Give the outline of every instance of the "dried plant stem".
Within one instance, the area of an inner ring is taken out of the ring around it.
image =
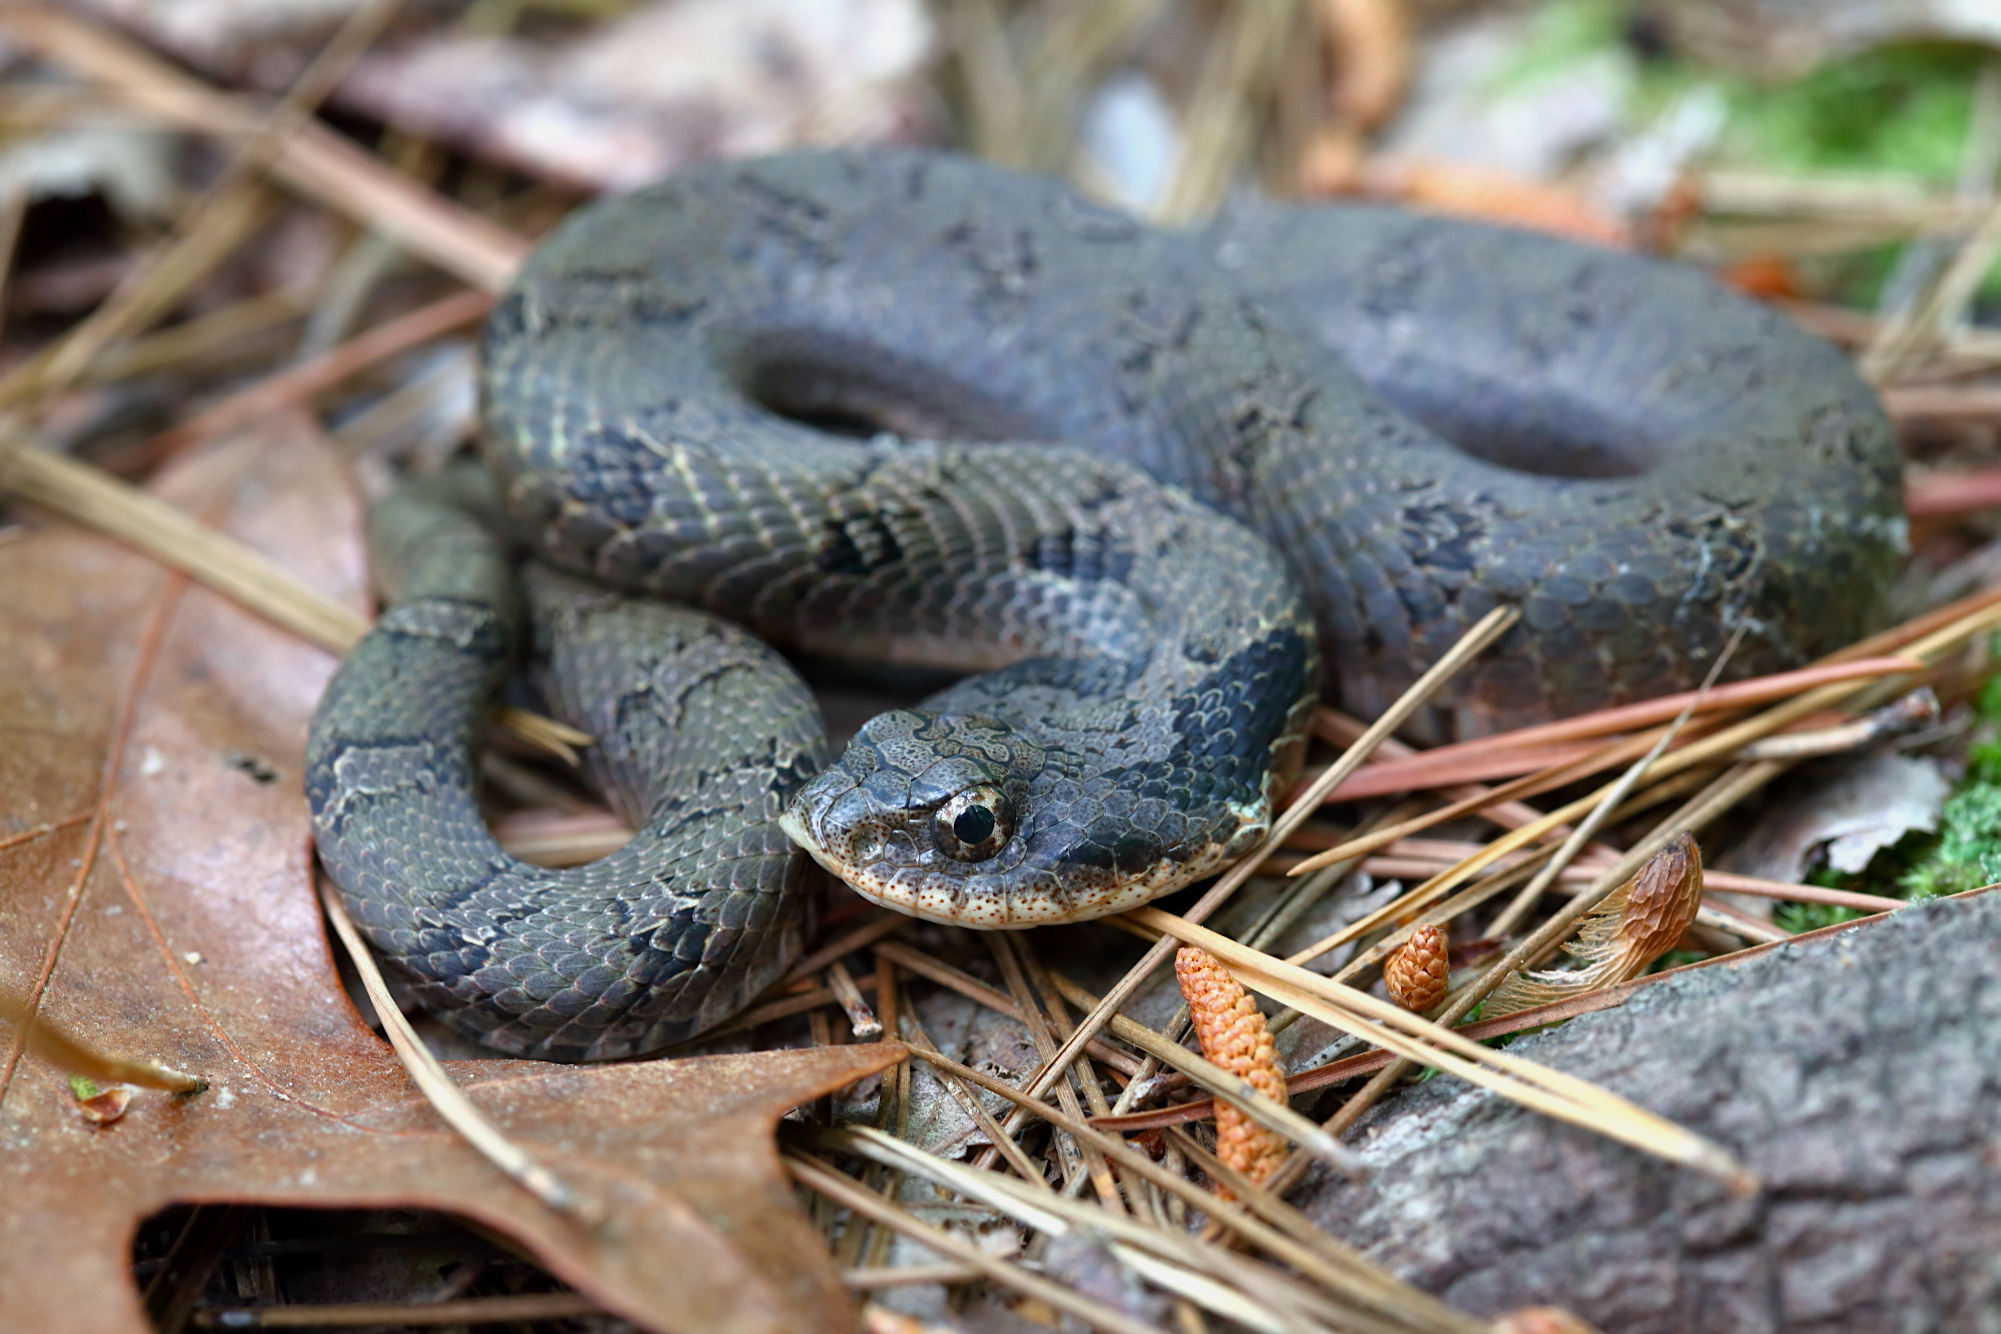
[[[314,395],[407,350],[479,322],[492,307],[492,297],[483,291],[460,292],[391,319],[321,354],[268,377],[180,421],[148,444],[147,453],[154,458],[165,457],[196,441],[242,427],[273,412],[307,403]]]
[[[220,262],[239,250],[245,238],[269,213],[265,193],[255,181],[241,181],[199,205],[185,227],[131,270],[105,300],[45,352],[37,355],[0,380],[0,403],[13,404],[58,393],[69,387],[111,341],[140,330],[166,314],[181,297]]]
[[[1653,746],[1604,791],[1604,795],[1553,856],[1489,927],[1489,934],[1504,938],[1526,916],[1553,882],[1569,866],[1593,835],[1605,825],[1637,784],[1667,749],[1695,710],[1702,694],[1713,686],[1717,676],[1741,640],[1744,627],[1740,626],[1711,668],[1701,690]]]
[[[1649,770],[1656,780],[1664,780],[1728,757],[1746,743],[1767,736],[1801,718],[1831,708],[1870,708],[1910,686],[1908,675],[1832,684],[1815,688],[1658,759]],[[1456,886],[1505,855],[1594,810],[1610,789],[1610,784],[1492,842],[1486,849],[1422,888],[1435,894]],[[2001,607],[1990,601],[1904,646],[1906,657],[1928,664],[1987,629],[2001,623]],[[1293,869],[1292,875],[1355,854],[1356,842],[1311,857]]]
[[[1073,155],[1080,119],[1080,104],[1093,91],[1099,75],[1124,53],[1137,35],[1165,8],[1166,0],[1099,0],[1095,3],[1056,6],[1026,71],[1027,98],[1021,127],[1020,156],[1021,164],[1035,170],[1062,171]]]
[[[1248,948],[1220,934],[1157,909],[1142,906],[1124,914],[1136,923],[1206,949],[1224,962],[1245,985],[1339,1029],[1373,1041],[1401,1055],[1421,1059],[1527,1106],[1724,1180],[1739,1191],[1754,1188],[1756,1179],[1724,1149],[1585,1081],[1489,1049],[1387,1002]]]
[[[972,1241],[926,1223],[849,1178],[802,1154],[786,1152],[782,1157],[783,1166],[801,1183],[864,1219],[894,1230],[927,1248],[968,1265],[990,1279],[1042,1301],[1111,1334],[1158,1334],[1153,1328],[1106,1305],[987,1252]]]
[[[9,492],[121,542],[190,577],[278,627],[337,654],[344,653],[367,631],[367,620],[307,584],[250,547],[97,468],[31,445],[19,433],[0,428],[0,492]],[[591,736],[557,721],[516,709],[501,710],[497,721],[525,740],[574,760],[573,747],[591,744]]]
[[[1111,1248],[1118,1260],[1156,1283],[1248,1328],[1284,1334],[1319,1328],[1314,1319],[1344,1315],[1288,1275],[1223,1249],[1201,1246],[1186,1235],[1041,1192],[1013,1178],[948,1161],[895,1138],[861,1128],[844,1128],[815,1134],[814,1142],[834,1152],[860,1157],[919,1176],[996,1209],[1048,1235],[1061,1236],[1080,1226],[1113,1238]]]
[[[67,1074],[82,1076],[103,1085],[127,1084],[188,1096],[202,1093],[210,1086],[205,1079],[147,1060],[139,1060],[100,1053],[45,1016],[5,993],[0,993],[0,1023],[20,1029],[20,1045],[28,1054]]]
[[[946,963],[897,941],[884,941],[878,948],[879,953],[911,972],[953,990],[987,1008],[1026,1024],[1029,1018],[1005,995]],[[1128,1077],[1135,1076],[1142,1066],[1128,1053],[1117,1049],[1099,1039],[1094,1039],[1084,1047],[1089,1056]]]
[[[1878,385],[1893,379],[1940,336],[1943,326],[1964,311],[1979,283],[2001,251],[2001,201],[1990,205],[1976,228],[1951,261],[1935,277],[1905,311],[1887,321],[1860,359],[1857,367],[1865,378]]]
[[[1877,912],[1903,907],[1906,900],[1881,895],[1826,889],[1815,886],[1764,880],[1759,878],[1705,869],[1705,881],[1711,891]],[[1471,848],[1459,857],[1398,854],[1393,848],[1390,856],[1365,858],[1361,869],[1383,879],[1428,877],[1453,865],[1477,848]],[[1558,885],[1594,882],[1602,868],[1599,864],[1572,864],[1557,877]],[[1511,865],[1511,859],[1504,859],[1502,865]]]
[[[254,177],[311,119],[313,110],[372,41],[402,0],[366,0],[352,8],[318,54],[237,148],[213,184],[176,222],[173,236],[146,262],[127,275],[101,304],[67,333],[41,368],[37,389],[46,395],[67,387],[110,341],[138,330],[162,316],[178,298],[235,249],[261,215],[262,192]]]
[[[1179,160],[1158,212],[1163,221],[1186,222],[1203,217],[1220,203],[1234,173],[1249,156],[1259,95],[1273,83],[1296,19],[1296,0],[1264,0],[1260,3],[1224,7],[1185,117],[1186,130]]]
[[[887,935],[908,925],[909,919],[897,913],[881,911],[870,919],[808,954],[792,965],[773,989],[779,989],[791,983],[818,973],[830,963],[851,953],[870,947]]]
[[[1032,1185],[1045,1194],[1054,1193],[1045,1177],[1045,1168],[1030,1158],[1014,1139],[1006,1133],[1000,1123],[963,1078],[941,1061],[927,1061],[933,1072],[1022,1180]],[[898,1034],[919,1054],[937,1054],[936,1046],[913,1012],[902,1015]]]
[[[367,1326],[487,1325],[514,1322],[566,1319],[607,1314],[600,1303],[578,1291],[473,1297],[422,1303],[366,1302],[220,1308],[196,1312],[191,1322],[195,1327],[219,1329],[332,1328]]]
[[[880,1039],[884,1031],[884,1024],[869,1007],[854,978],[844,964],[836,960],[828,965],[826,972],[828,987],[848,1018],[852,1034],[858,1042],[871,1042]]]
[[[597,1211],[487,1118],[457,1086],[417,1036],[397,1006],[373,958],[336,894],[322,881],[321,898],[326,915],[345,946],[389,1040],[416,1085],[440,1115],[474,1149],[543,1204],[590,1226],[597,1222]]]
[[[248,340],[306,312],[312,301],[310,286],[283,289],[246,298],[142,336],[109,347],[82,370],[76,382],[83,385],[100,384],[169,368],[209,355]]]
[[[271,176],[319,203],[388,235],[404,248],[479,287],[495,292],[503,288],[527,252],[529,244],[410,180],[324,126],[309,122],[287,140],[269,165]],[[253,104],[217,90],[101,28],[46,5],[15,3],[0,12],[0,20],[13,38],[43,58],[66,67],[133,111],[180,130],[232,138],[256,133],[263,119]]]
[[[335,653],[344,653],[366,631],[367,621],[242,543],[203,524],[148,493],[112,478],[96,468],[32,446],[18,434],[0,437],[0,488],[112,537],[191,577],[281,628]]]
[[[1313,1225],[1306,1217],[1262,1188],[1247,1186],[1234,1201],[1220,1201],[1195,1184],[1151,1160],[1118,1137],[1064,1116],[1061,1112],[1011,1086],[931,1050],[915,1049],[918,1058],[1003,1098],[1098,1149],[1119,1166],[1191,1206],[1204,1210],[1240,1237],[1366,1310],[1400,1316],[1395,1328],[1451,1330],[1458,1334],[1478,1334],[1485,1326],[1397,1280]]]
[[[1530,966],[1555,947],[1609,894],[1619,887],[1679,831],[1697,831],[1785,769],[1783,764],[1771,761],[1736,767],[1717,779],[1656,828],[1566,906],[1454,997],[1436,1021],[1446,1028],[1459,1022],[1512,972]],[[1412,1062],[1400,1059],[1382,1069],[1323,1125],[1336,1136],[1353,1124],[1385,1092],[1414,1068]],[[1290,1184],[1305,1169],[1306,1161],[1297,1155],[1275,1174],[1275,1181]]]
[[[1869,657],[1719,685],[1707,692],[1690,691],[1408,754],[1367,766],[1329,794],[1329,801],[1358,799],[1480,777],[1503,777],[1529,768],[1473,774],[1452,768],[1476,758],[1534,754],[1537,748],[1591,740],[1632,729],[1667,723],[1691,707],[1696,716],[1772,702],[1820,685],[1920,671],[1922,664],[1903,657]],[[1324,707],[1316,714],[1316,731],[1338,742],[1333,711]]]
[[[1113,1020],[1113,1033],[1161,1062],[1186,1074],[1191,1080],[1251,1118],[1318,1156],[1350,1173],[1359,1173],[1362,1166],[1354,1154],[1325,1133],[1308,1118],[1292,1111],[1289,1106],[1263,1095],[1252,1083],[1158,1033],[1120,1015]],[[1093,997],[1067,980],[1057,977],[1057,983],[1075,1004],[1089,1004]]]

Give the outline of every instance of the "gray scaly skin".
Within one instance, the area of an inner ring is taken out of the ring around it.
[[[733,626],[684,607],[624,598],[532,564],[523,573],[534,632],[532,674],[558,714],[596,735],[590,767],[639,833],[619,852],[586,866],[556,871],[519,862],[501,850],[483,824],[475,799],[474,744],[509,661],[521,616],[507,554],[463,504],[462,483],[410,483],[371,513],[372,560],[402,586],[393,604],[339,668],[316,712],[307,747],[307,790],[320,857],[358,923],[426,1007],[490,1046],[518,1055],[577,1060],[638,1055],[715,1025],[769,985],[799,953],[808,930],[818,875],[773,823],[784,803],[825,760],[824,728],[809,692],[780,657]]]
[[[1695,275],[1628,256],[1374,210],[1272,211],[1197,237],[1163,235],[1043,181],[940,155],[873,149],[705,165],[578,213],[533,256],[489,322],[483,371],[485,451],[516,535],[551,563],[599,583],[659,594],[730,617],[768,640],[812,653],[990,673],[874,722],[786,808],[785,830],[864,894],[924,916],[1002,927],[1112,912],[1220,868],[1260,837],[1321,678],[1355,708],[1376,709],[1478,618],[1503,601],[1522,605],[1525,621],[1444,698],[1431,730],[1472,733],[1691,685],[1732,627],[1747,627],[1739,673],[1797,664],[1867,629],[1902,539],[1895,446],[1875,401],[1834,351]],[[369,886],[349,895],[423,898],[424,890]],[[496,901],[474,927],[528,910]]]

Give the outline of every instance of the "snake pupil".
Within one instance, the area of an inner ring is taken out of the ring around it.
[[[959,814],[953,822],[953,832],[961,842],[969,846],[981,844],[993,833],[997,818],[992,810],[983,806],[971,806]]]

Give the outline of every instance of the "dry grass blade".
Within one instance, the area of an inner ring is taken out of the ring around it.
[[[1423,1060],[1527,1106],[1714,1176],[1743,1192],[1755,1188],[1755,1178],[1724,1149],[1588,1083],[1490,1049],[1370,995],[1250,949],[1222,935],[1159,910],[1142,907],[1124,914],[1139,924],[1210,951],[1225,962],[1245,985],[1337,1028],[1375,1042],[1406,1057]]]
[[[1120,1260],[1154,1282],[1246,1327],[1277,1334],[1315,1328],[1316,1296],[1269,1267],[1239,1258],[1226,1250],[1201,1246],[1184,1234],[1049,1194],[1016,1179],[951,1162],[894,1138],[865,1128],[845,1128],[816,1135],[816,1142],[831,1151],[861,1157],[923,1177],[1002,1212],[1048,1235],[1061,1236],[1080,1226],[1115,1238],[1111,1250]]]
[[[367,0],[351,9],[326,44],[263,119],[256,132],[241,143],[216,180],[176,222],[173,236],[143,264],[131,271],[87,317],[68,331],[47,360],[39,363],[38,391],[51,394],[69,386],[109,342],[152,324],[204,276],[231,253],[261,217],[263,194],[254,174],[306,124],[316,106],[379,33],[402,0]]]
[[[1670,722],[1688,709],[1698,716],[1780,700],[1821,685],[1917,672],[1924,664],[1902,657],[1869,657],[1719,685],[1706,692],[1689,691],[1425,750],[1368,766],[1329,793],[1329,801],[1351,800],[1472,779],[1511,776],[1560,761],[1537,759],[1539,748],[1586,742],[1628,730]],[[1332,712],[1323,708],[1316,720],[1316,730],[1338,742],[1327,720]],[[1496,767],[1514,755],[1532,757],[1522,768]]]
[[[1763,738],[1804,717],[1832,708],[1867,709],[1907,690],[1911,683],[1908,676],[1893,676],[1823,685],[1657,759],[1649,770],[1656,783],[1728,758],[1746,743]],[[1927,665],[2001,622],[2001,594],[1968,600],[1973,606],[1947,623],[1906,643],[1898,642],[1896,630],[1835,657],[1861,657],[1893,646],[1905,649],[1902,655]],[[1617,786],[1611,783],[1495,840],[1484,850],[1422,888],[1434,897],[1461,883],[1510,853],[1595,810]],[[1364,838],[1320,854],[1293,868],[1296,875],[1325,863],[1345,859],[1385,844]],[[1928,624],[1936,620],[1935,614],[1919,620]]]
[[[56,393],[72,385],[112,340],[137,332],[166,314],[187,292],[233,252],[269,214],[267,196],[255,182],[243,182],[199,205],[186,231],[152,251],[87,317],[47,350],[29,359],[0,380],[0,403],[13,404]]]
[[[1026,1024],[1030,1019],[1010,998],[960,970],[897,941],[884,941],[878,948],[879,953],[912,973],[950,989],[987,1008]],[[1084,1048],[1088,1055],[1127,1076],[1134,1076],[1141,1066],[1129,1053],[1117,1049],[1095,1037]]]
[[[367,622],[243,543],[203,524],[153,496],[90,466],[30,445],[17,435],[0,434],[0,492],[9,492],[116,539],[185,574],[281,628],[334,653],[344,653],[367,631]],[[526,741],[574,760],[574,747],[592,744],[591,736],[557,721],[518,710],[507,710],[499,720]]]
[[[84,1077],[100,1084],[127,1084],[188,1096],[205,1092],[209,1086],[204,1078],[169,1068],[153,1061],[117,1057],[98,1052],[13,997],[0,993],[0,1022],[21,1030],[21,1046],[28,1054],[67,1074]]]
[[[1145,1180],[1187,1204],[1208,1212],[1213,1220],[1322,1285],[1329,1295],[1352,1305],[1347,1326],[1365,1334],[1381,1331],[1438,1331],[1442,1334],[1477,1334],[1484,1326],[1387,1274],[1314,1226],[1305,1216],[1257,1187],[1248,1187],[1237,1201],[1219,1200],[1189,1180],[1146,1157],[1118,1137],[1071,1118],[1011,1086],[920,1045],[913,1053],[937,1068],[1015,1103],[1021,1108],[1099,1149],[1125,1173]]]
[[[562,1181],[511,1140],[466,1097],[424,1045],[396,1005],[373,958],[337,896],[323,882],[321,898],[327,916],[346,949],[389,1040],[420,1091],[448,1124],[496,1167],[547,1206],[590,1226],[596,1222],[595,1211]]]
[[[1154,1327],[981,1249],[976,1243],[926,1223],[836,1171],[805,1155],[789,1152],[782,1155],[783,1164],[797,1181],[857,1215],[901,1234],[931,1250],[971,1266],[990,1279],[1042,1301],[1111,1334],[1158,1334]]]
[[[1175,1068],[1215,1096],[1314,1155],[1357,1175],[1363,1170],[1359,1159],[1320,1127],[1282,1103],[1263,1095],[1256,1085],[1158,1033],[1120,1015],[1112,1026],[1116,1036],[1133,1044],[1163,1064]],[[1082,1002],[1087,998],[1078,992],[1072,998]]]
[[[495,292],[505,286],[527,252],[528,244],[452,202],[426,190],[320,124],[308,123],[287,141],[270,165],[271,176],[322,204],[390,237],[403,247],[475,285]],[[181,130],[233,138],[255,133],[263,120],[257,108],[185,74],[110,32],[55,9],[17,2],[0,11],[0,20],[14,40],[93,83],[129,108]]]
[[[1783,763],[1762,762],[1733,768],[1718,777],[1638,843],[1572,901],[1455,997],[1437,1020],[1442,1027],[1459,1022],[1513,971],[1530,966],[1555,947],[1597,903],[1636,871],[1678,831],[1697,831],[1784,770]],[[1389,1064],[1325,1123],[1329,1132],[1337,1134],[1352,1124],[1412,1066],[1402,1059]],[[1305,1163],[1297,1155],[1277,1174],[1280,1181],[1294,1179]],[[1953,623],[1954,628],[1981,617],[1978,612]],[[1930,639],[1948,634],[1952,626]]]
[[[18,434],[0,437],[0,491],[10,492],[114,538],[191,577],[286,630],[335,653],[344,653],[368,628],[364,619],[240,542],[205,525],[160,500],[87,465],[30,445]]]
[[[368,368],[415,347],[480,321],[493,306],[490,293],[460,292],[387,321],[326,352],[273,375],[185,419],[151,442],[149,453],[158,458],[204,438],[245,425],[268,413],[305,403],[313,396]]]
[[[1174,174],[1158,212],[1163,221],[1185,222],[1203,217],[1221,201],[1234,175],[1250,155],[1255,109],[1275,80],[1297,17],[1295,0],[1266,0],[1258,4],[1227,6],[1219,10],[1219,31],[1213,38],[1185,116],[1187,130]]]
[[[217,1329],[326,1328],[378,1326],[484,1325],[535,1320],[554,1320],[606,1314],[599,1303],[577,1292],[554,1292],[467,1298],[419,1304],[376,1302],[225,1308],[195,1312],[190,1322],[196,1327]]]
[[[1891,381],[1929,345],[1939,338],[1943,325],[1964,310],[1997,255],[2001,253],[2001,202],[1990,206],[1980,223],[1952,259],[1907,309],[1886,323],[1859,360],[1858,369],[1872,384]]]

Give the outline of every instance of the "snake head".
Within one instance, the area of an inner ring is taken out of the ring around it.
[[[922,918],[989,930],[1086,919],[1137,905],[1216,868],[1223,857],[1238,853],[1263,829],[1264,812],[1213,812],[1217,819],[1188,821],[1172,813],[1165,801],[1075,781],[1080,766],[1002,721],[985,715],[899,710],[869,720],[836,763],[803,787],[779,820],[784,831],[822,866],[874,903]]]
[[[980,921],[981,910],[967,902],[968,883],[1019,869],[1030,840],[1024,837],[1030,784],[1044,769],[1044,748],[997,719],[980,715],[898,710],[879,715],[864,725],[838,762],[804,786],[781,818],[782,829],[827,869],[876,901],[917,915],[978,925],[1005,925],[1000,921]]]

